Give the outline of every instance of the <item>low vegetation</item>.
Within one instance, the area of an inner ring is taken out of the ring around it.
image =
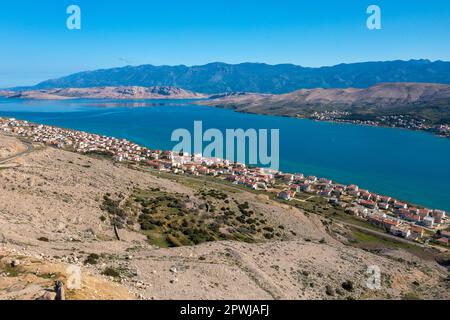
[[[130,220],[128,215],[121,207],[121,199],[113,199],[110,194],[106,194],[103,199],[103,202],[101,207],[103,211],[109,214],[110,219],[112,224],[119,228],[123,228],[127,224],[132,224],[132,220]],[[102,216],[101,218],[102,222],[106,220],[106,217]]]
[[[84,263],[86,264],[95,265],[97,264],[99,259],[100,259],[100,256],[97,254],[92,254],[88,255]]]
[[[196,245],[206,242],[224,240],[230,240],[248,242],[257,242],[281,238],[284,226],[273,226],[263,217],[255,213],[247,202],[240,202],[231,197],[224,191],[211,188],[205,188],[199,189],[195,197],[177,193],[169,193],[156,188],[145,190],[135,190],[127,200],[113,199],[111,195],[104,195],[102,207],[109,215],[113,223],[121,227],[138,225],[141,232],[146,235],[151,244],[161,247],[175,247]]]
[[[0,263],[0,274],[3,274],[7,276],[8,277],[16,277],[20,275],[23,272],[21,268],[16,266],[13,266],[9,263],[2,261]]]
[[[121,274],[120,271],[112,267],[107,267],[102,273],[103,275],[108,276],[114,278],[119,278]]]

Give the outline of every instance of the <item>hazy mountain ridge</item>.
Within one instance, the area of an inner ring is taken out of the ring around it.
[[[58,100],[63,99],[78,99],[82,98],[93,99],[195,99],[204,98],[207,96],[186,90],[174,87],[164,86],[145,87],[131,86],[122,86],[120,87],[105,87],[83,88],[62,88],[43,90],[28,90],[16,92],[0,92],[0,95],[8,98]]]
[[[323,88],[366,88],[382,82],[417,82],[450,84],[450,62],[439,61],[419,60],[401,61],[395,61],[342,64],[329,67],[311,68],[288,64],[271,65],[260,63],[244,63],[235,65],[223,63],[212,63],[200,66],[159,66],[147,65],[98,70],[78,73],[61,78],[45,81],[34,87],[39,89],[58,88],[76,88],[106,86],[173,86],[196,92],[212,94],[227,92],[287,93],[300,89]]]

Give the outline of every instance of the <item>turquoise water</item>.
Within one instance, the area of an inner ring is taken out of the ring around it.
[[[345,184],[355,183],[374,192],[385,194],[421,205],[450,211],[450,139],[440,138],[427,133],[396,129],[318,122],[289,118],[236,113],[232,111],[192,105],[190,101],[147,101],[148,107],[134,107],[133,102],[115,101],[32,101],[0,100],[0,117],[10,117],[128,139],[151,148],[164,149],[171,149],[175,143],[170,141],[172,130],[179,128],[192,129],[194,120],[202,120],[204,128],[217,128],[223,131],[227,128],[249,128],[280,129],[280,169],[287,172],[301,172],[326,177]]]

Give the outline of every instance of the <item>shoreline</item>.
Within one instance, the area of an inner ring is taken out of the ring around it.
[[[89,132],[81,130],[73,129],[68,128],[59,126],[42,124],[36,123],[32,121],[24,120],[18,120],[18,121],[27,123],[31,125],[42,126],[46,127],[59,129],[59,130],[72,132],[85,134],[94,136],[103,137],[114,139],[120,141],[126,141],[131,144],[135,145],[143,149],[153,150],[148,147],[144,146],[137,142],[131,140],[127,138],[119,138],[112,136],[107,136],[102,134]],[[415,201],[399,199],[396,198],[396,200],[406,203],[412,206],[424,207],[426,206],[413,202]],[[304,118],[298,118],[300,119],[317,122],[322,122],[334,124],[343,124],[352,125],[347,123],[328,121],[322,121]],[[248,168],[257,169],[266,169],[252,165],[242,164],[238,165],[243,165]],[[8,119],[8,117],[0,116],[0,134],[2,127],[2,120]],[[417,130],[410,130],[402,128],[384,127],[379,128],[398,129],[412,131],[419,131]],[[279,170],[277,170],[281,173],[286,174],[296,174],[294,173],[286,172]],[[247,114],[262,115],[272,116],[274,115],[264,114],[247,113]],[[156,150],[162,152],[172,152],[169,150]],[[213,158],[214,159],[219,159],[222,161],[228,161],[227,159]],[[361,126],[366,126],[373,127],[373,126],[361,124],[357,124]],[[293,117],[284,116],[290,118],[295,118]],[[245,113],[244,111],[239,113]],[[337,183],[337,181],[333,181]]]
[[[445,211],[436,209],[428,209],[423,206],[417,205],[390,197],[377,194],[362,189],[355,185],[344,185],[325,178],[320,178],[299,173],[293,174],[240,164],[217,158],[207,158],[197,155],[176,155],[170,151],[152,150],[141,146],[126,139],[120,139],[74,130],[51,126],[37,124],[21,120],[0,118],[0,130],[9,135],[31,139],[34,142],[43,143],[49,146],[82,154],[99,154],[111,157],[114,162],[127,162],[144,165],[162,172],[171,172],[177,174],[200,176],[210,176],[255,190],[274,195],[282,200],[291,201],[303,201],[296,198],[296,194],[307,194],[327,200],[332,206],[343,206],[346,202],[345,208],[349,213],[369,219],[376,216],[385,219],[396,219],[397,223],[418,226],[429,231],[445,229],[449,226]]]
[[[450,212],[450,206],[446,202],[442,204],[440,203],[439,198],[433,197],[433,194],[429,197],[423,196],[428,193],[417,192],[418,197],[414,196],[414,184],[410,191],[411,192],[402,192],[401,185],[399,182],[396,188],[387,188],[387,185],[380,184],[375,181],[376,184],[368,183],[364,177],[361,179],[356,179],[358,184],[362,184],[364,189],[375,189],[374,192],[382,194],[393,194],[396,199],[399,199],[403,202],[407,202],[412,204],[415,206],[424,206],[443,209]],[[287,165],[279,169],[288,172],[295,172],[304,169],[308,172],[305,172],[313,175],[318,174],[325,177],[329,177],[336,181],[343,181],[342,184],[348,184],[356,182],[350,178],[352,175],[351,169],[346,172],[338,172],[337,175],[332,172],[327,174],[327,172],[322,172],[320,168],[314,171],[308,170],[303,167],[292,165],[296,161],[291,161],[289,165]],[[88,132],[94,132],[99,135],[104,135],[115,136],[115,132],[109,132],[112,130],[106,130],[106,132],[91,125],[87,127],[82,126],[72,125],[72,130],[85,130]],[[133,134],[128,134],[122,135],[119,131],[119,136],[151,149],[153,146],[150,139],[141,139],[133,140]],[[347,123],[328,121],[321,121],[304,118],[299,118],[296,120],[306,120],[306,122],[315,123],[321,123],[319,122],[327,123],[333,126],[336,125],[344,125],[350,128],[351,123]],[[390,129],[396,129],[407,130],[399,135],[407,135],[406,138],[412,138],[411,141],[416,137],[413,135],[409,136],[408,131],[412,134],[415,130],[411,130],[395,127],[383,127],[379,126],[379,128]],[[3,117],[17,117],[21,118],[21,116],[13,111],[9,114],[3,115]],[[246,113],[226,108],[213,108],[216,109],[222,109],[227,112],[237,112],[245,115]],[[171,148],[168,143],[158,144],[158,148],[164,149]],[[193,106],[191,107],[201,107],[210,108],[210,106],[190,104],[185,107]],[[431,136],[429,132],[424,132],[422,138],[427,135],[429,139],[434,139],[432,134]],[[287,118],[292,118],[294,117],[267,115],[273,117],[277,117],[278,119]],[[357,124],[355,127],[359,126],[363,127],[374,127],[366,124]],[[265,114],[261,114],[247,113],[258,117],[266,116]],[[54,105],[51,105],[50,108],[59,108],[58,104]],[[53,124],[52,121],[48,125],[58,126],[58,122]],[[435,178],[441,177],[437,171],[436,172]],[[22,119],[29,120],[28,117],[22,117]],[[442,143],[446,146],[446,142],[442,139]],[[60,128],[66,128],[63,123]],[[93,108],[102,108],[98,106],[93,106]],[[38,123],[40,119],[33,119]],[[388,130],[385,134],[391,134]],[[397,132],[391,132],[393,133],[400,134]],[[165,106],[164,102],[161,106]],[[421,136],[417,136],[417,138],[421,138]],[[65,105],[64,102],[61,106]],[[110,108],[114,110],[114,107]],[[427,190],[421,190],[425,192]]]
[[[442,134],[436,132],[436,125],[434,128],[422,129],[418,129],[406,127],[381,124],[380,123],[376,124],[372,121],[366,123],[362,121],[355,121],[343,119],[340,122],[339,119],[325,119],[327,120],[318,119],[312,116],[304,116],[284,114],[274,114],[262,112],[255,112],[249,111],[239,110],[233,107],[225,107],[220,105],[204,104],[194,104],[200,106],[210,107],[219,109],[230,110],[238,113],[255,115],[268,116],[280,117],[287,118],[308,120],[312,121],[330,123],[342,124],[357,125],[381,128],[401,129],[411,131],[422,132],[426,132],[431,134],[437,137],[450,139],[450,124],[438,125],[445,127],[445,132]]]
[[[4,99],[7,101],[12,101],[16,100],[23,101],[52,101],[56,102],[67,101],[72,101],[79,102],[80,100],[97,101],[100,103],[107,103],[111,100],[118,100],[120,104],[126,101],[133,103],[146,103],[147,101],[150,103],[158,101],[164,101],[164,102],[172,100],[176,102],[184,101],[188,101],[197,106],[210,107],[219,109],[230,110],[238,113],[256,115],[309,120],[319,122],[342,124],[358,125],[381,128],[401,129],[404,130],[428,133],[440,138],[446,138],[450,139],[450,124],[438,125],[427,128],[412,128],[404,126],[388,125],[382,123],[378,123],[374,121],[369,121],[342,119],[318,119],[313,116],[304,116],[284,114],[274,114],[262,112],[256,112],[237,110],[236,108],[210,104],[198,103],[200,101],[213,101],[203,98],[162,97],[135,99],[137,98],[131,99],[126,97],[118,98],[113,97],[109,98],[101,98],[69,97],[45,98],[13,97],[13,98],[0,95],[0,99]],[[131,108],[138,107],[154,107],[152,106],[131,106]],[[120,108],[122,106],[107,106],[112,108],[116,107]],[[439,131],[438,127],[442,127],[441,131]]]

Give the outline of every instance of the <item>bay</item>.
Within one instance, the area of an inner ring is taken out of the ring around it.
[[[287,172],[301,172],[305,174],[326,177],[338,182],[346,184],[354,183],[371,191],[432,208],[436,208],[450,211],[450,139],[441,138],[428,133],[397,129],[322,122],[282,117],[238,113],[234,111],[194,105],[192,101],[170,101],[166,100],[154,101],[74,100],[52,101],[12,100],[0,99],[0,117],[13,117],[18,119],[128,139],[139,144],[155,149],[171,149],[176,143],[170,140],[173,130],[180,128],[192,130],[194,121],[202,120],[204,129],[217,128],[223,132],[227,129],[280,129],[280,170]]]

